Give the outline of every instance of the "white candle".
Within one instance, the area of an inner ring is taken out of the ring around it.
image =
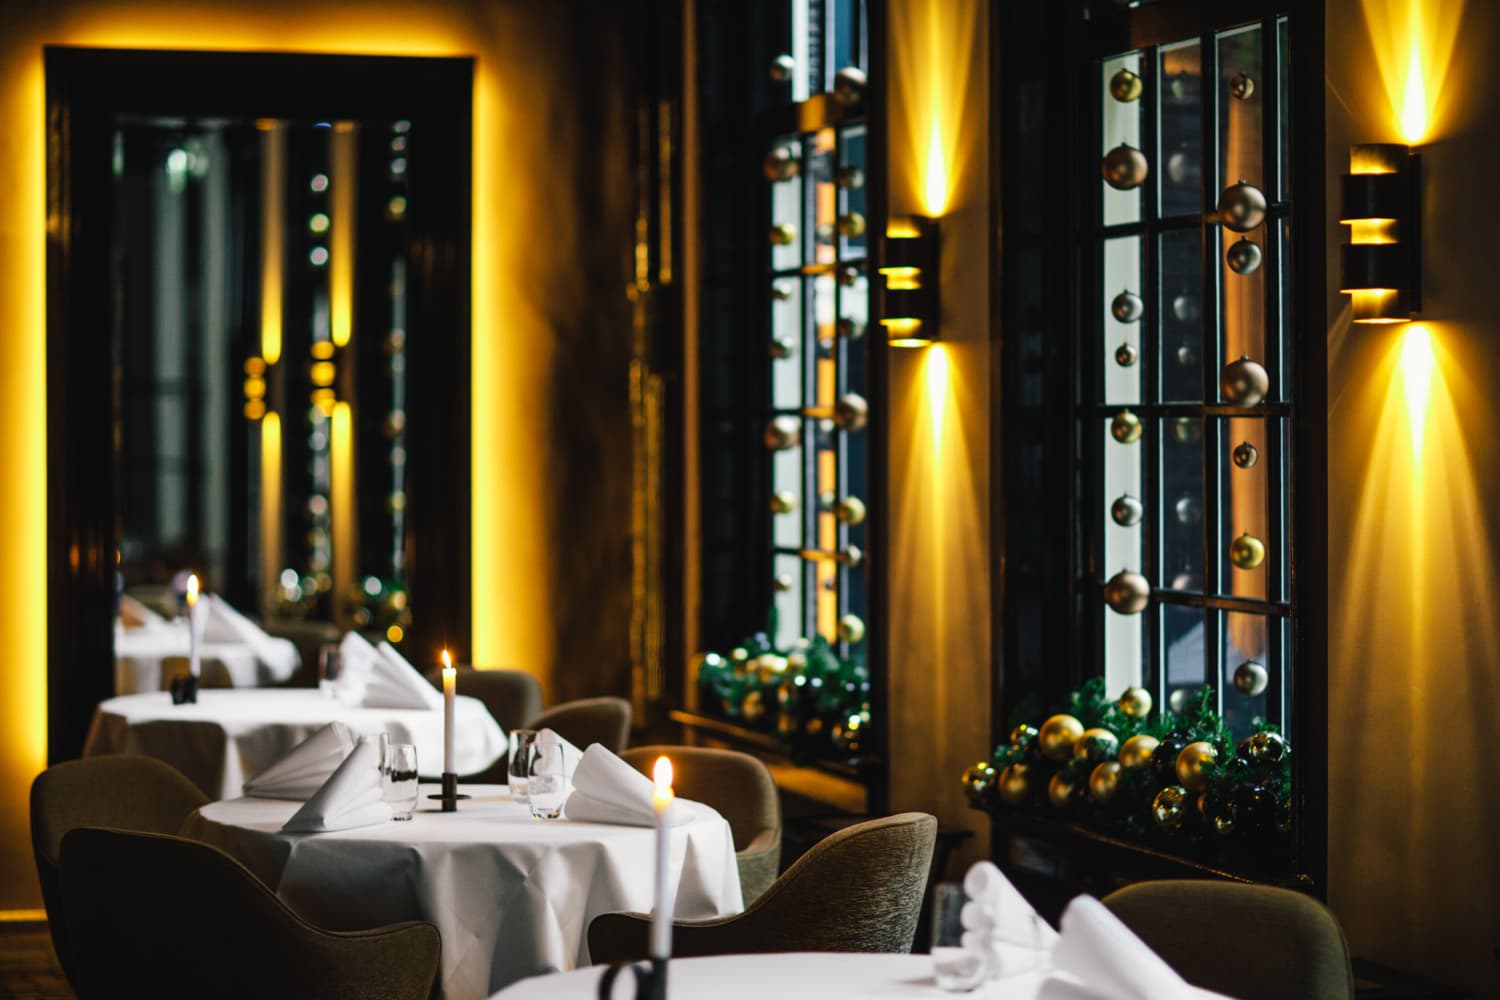
[[[452,664],[451,654],[445,648],[440,655],[443,663],[442,676],[444,703],[444,754],[443,773],[454,773],[454,718],[456,687],[456,670]]]
[[[195,678],[200,677],[201,665],[201,649],[202,629],[201,616],[199,612],[200,594],[200,584],[196,574],[191,574],[188,579],[186,589],[186,599],[190,631],[190,674]]]
[[[650,935],[650,958],[665,959],[670,958],[673,906],[670,882],[671,847],[671,826],[669,816],[674,797],[672,786],[673,771],[669,760],[664,756],[655,761],[654,772],[655,788],[653,802],[656,819],[656,875],[653,917]]]

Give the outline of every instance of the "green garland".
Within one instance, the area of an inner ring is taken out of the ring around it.
[[[725,656],[712,652],[703,655],[696,676],[702,708],[773,736],[794,760],[849,759],[861,754],[871,719],[869,673],[860,655],[841,656],[822,636],[795,639],[790,649],[777,649],[772,638],[776,633],[777,619],[774,609],[770,612],[767,631],[755,633]]]
[[[1116,701],[1106,697],[1103,678],[1094,678],[1068,696],[1065,713],[1018,724],[1008,743],[997,746],[991,759],[969,767],[962,780],[973,805],[1000,813],[1008,811],[1046,815],[1071,820],[1109,835],[1217,862],[1260,868],[1283,867],[1290,856],[1291,810],[1291,748],[1274,726],[1257,717],[1252,734],[1237,745],[1222,717],[1214,710],[1215,692],[1206,686],[1182,713],[1150,714],[1147,693],[1133,688]]]

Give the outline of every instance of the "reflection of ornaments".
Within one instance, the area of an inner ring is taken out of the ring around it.
[[[1100,804],[1107,804],[1114,799],[1118,791],[1119,777],[1121,766],[1117,761],[1105,761],[1096,765],[1089,777],[1088,786],[1091,797]]]
[[[1153,703],[1151,693],[1144,688],[1137,686],[1126,687],[1118,701],[1118,706],[1121,712],[1129,718],[1138,719],[1144,719],[1149,715]]]
[[[1193,791],[1202,791],[1208,786],[1208,776],[1204,768],[1217,759],[1217,751],[1211,743],[1204,741],[1196,741],[1186,745],[1179,753],[1175,763],[1175,771],[1179,784]]]
[[[1085,759],[1094,763],[1114,758],[1118,750],[1119,742],[1114,733],[1102,727],[1092,727],[1084,731],[1077,740],[1074,749],[1074,756]]]
[[[1142,520],[1144,510],[1142,502],[1128,493],[1117,498],[1111,505],[1111,517],[1114,522],[1123,527],[1134,526]]]
[[[857,284],[862,272],[859,266],[850,264],[840,269],[837,274],[837,279],[840,285],[847,287],[851,287]]]
[[[778,592],[789,592],[793,589],[794,583],[793,577],[789,574],[778,574],[773,581],[773,587]]]
[[[1180,786],[1174,785],[1161,789],[1154,798],[1152,805],[1152,817],[1157,826],[1164,830],[1175,831],[1182,827],[1186,818],[1187,806],[1187,790]]]
[[[1243,441],[1232,451],[1232,460],[1238,468],[1247,469],[1254,467],[1258,460],[1258,449],[1248,441]]]
[[[1198,364],[1198,359],[1197,352],[1191,344],[1181,344],[1176,351],[1176,358],[1180,366],[1186,368],[1196,367]]]
[[[1105,155],[1101,165],[1102,177],[1109,186],[1117,190],[1131,190],[1141,185],[1148,176],[1148,162],[1143,152],[1127,144],[1123,143]]]
[[[1202,440],[1203,427],[1201,421],[1190,417],[1176,417],[1171,424],[1172,436],[1178,443],[1185,444],[1195,443]]]
[[[1118,614],[1136,614],[1144,610],[1149,600],[1150,586],[1145,577],[1137,573],[1122,569],[1108,580],[1103,589],[1103,596],[1106,604]]]
[[[842,430],[852,432],[861,430],[866,426],[868,418],[868,404],[862,396],[856,393],[847,393],[836,401],[834,408],[834,421]]]
[[[1269,388],[1269,377],[1265,368],[1244,354],[1240,359],[1225,366],[1221,374],[1220,390],[1223,397],[1229,404],[1247,408],[1255,406],[1267,395]]]
[[[1238,749],[1239,756],[1253,763],[1277,763],[1285,756],[1286,746],[1284,738],[1278,733],[1267,731],[1253,733],[1242,742]]]
[[[862,99],[866,84],[866,75],[859,67],[847,66],[838,70],[835,76],[833,91],[834,101],[847,107],[857,105]]]
[[[851,644],[858,643],[864,638],[866,630],[862,619],[855,615],[849,614],[840,618],[837,628],[837,632],[840,640]]]
[[[986,795],[994,784],[996,773],[992,763],[988,761],[980,761],[969,766],[963,773],[962,782],[966,794],[971,801],[978,801]]]
[[[1237,666],[1233,674],[1233,684],[1236,690],[1249,697],[1254,697],[1263,693],[1268,685],[1268,673],[1265,667],[1257,661],[1247,660]]]
[[[1118,413],[1112,418],[1110,430],[1112,435],[1117,442],[1124,444],[1133,443],[1141,438],[1143,431],[1143,426],[1139,418],[1132,411],[1124,410]]]
[[[858,189],[863,187],[865,180],[863,172],[860,168],[850,165],[846,165],[839,168],[835,176],[837,186],[846,189]]]
[[[821,717],[813,716],[807,720],[803,727],[804,732],[810,736],[816,736],[821,733],[824,727],[824,723]]]
[[[1178,522],[1183,525],[1192,525],[1198,523],[1201,519],[1201,505],[1196,497],[1190,496],[1183,496],[1174,503],[1174,513]]]
[[[1200,315],[1196,299],[1188,293],[1184,292],[1177,295],[1173,298],[1171,307],[1174,318],[1182,322],[1192,322],[1197,320]]]
[[[998,793],[1000,798],[1006,805],[1015,806],[1022,805],[1031,795],[1031,782],[1030,765],[1018,762],[1008,765],[1000,774],[998,780]]]
[[[779,246],[788,246],[794,242],[796,235],[796,228],[790,222],[773,225],[769,233],[769,240],[772,245]]]
[[[1225,259],[1231,270],[1240,275],[1247,275],[1255,273],[1260,267],[1262,260],[1262,252],[1258,244],[1246,238],[1241,238],[1231,245],[1226,252]]]
[[[1194,153],[1182,150],[1177,150],[1170,155],[1167,162],[1166,173],[1169,180],[1175,184],[1182,186],[1197,186],[1200,179],[1200,170],[1197,157]]]
[[[862,213],[852,211],[838,218],[837,227],[840,234],[846,237],[853,238],[863,235],[866,229],[866,220]]]
[[[1118,761],[1123,769],[1132,769],[1149,764],[1159,742],[1156,738],[1147,734],[1139,734],[1128,739],[1121,745],[1118,755]]]
[[[832,242],[833,237],[835,230],[834,224],[825,222],[815,225],[814,232],[816,241],[821,244],[828,244]]]
[[[1253,96],[1256,90],[1254,79],[1241,71],[1230,80],[1229,89],[1231,96],[1239,100],[1246,100]]]
[[[836,325],[837,335],[851,341],[857,341],[864,335],[865,327],[849,318],[840,318]]]
[[[793,78],[796,68],[796,61],[791,55],[783,53],[777,56],[773,61],[770,67],[769,74],[772,80],[779,83],[789,82]]]
[[[865,519],[867,513],[865,505],[858,497],[850,496],[842,499],[837,503],[834,509],[835,516],[840,522],[851,526],[861,524]]]
[[[781,282],[777,282],[772,285],[771,293],[773,300],[781,302],[788,301],[791,299],[793,292],[792,287],[789,283]]]
[[[1261,189],[1241,180],[1223,191],[1217,205],[1219,220],[1224,227],[1238,233],[1248,232],[1258,227],[1264,221],[1266,212],[1266,199]]]
[[[1037,738],[1038,746],[1044,756],[1054,760],[1063,761],[1072,756],[1075,745],[1085,730],[1077,718],[1067,714],[1057,714],[1048,718],[1040,728]]]
[[[785,181],[796,176],[799,170],[799,163],[787,146],[776,146],[769,151],[763,163],[763,172],[766,179],[771,182]]]
[[[796,497],[795,492],[788,490],[774,492],[770,502],[770,508],[773,514],[786,514],[792,512],[796,505]]]
[[[1011,733],[1009,739],[1010,746],[1015,750],[1024,752],[1029,749],[1037,739],[1039,732],[1037,728],[1025,723],[1016,726]]]
[[[757,721],[764,715],[765,709],[763,696],[759,690],[752,690],[745,695],[741,705],[741,712],[745,720],[751,722]]]
[[[801,420],[795,416],[783,414],[772,418],[766,426],[763,437],[766,447],[772,450],[786,450],[798,447],[801,433]]]
[[[1141,95],[1143,91],[1143,84],[1139,76],[1127,68],[1121,68],[1111,78],[1109,82],[1109,90],[1112,97],[1118,102],[1127,103],[1136,101]]]
[[[1125,323],[1135,323],[1143,316],[1144,306],[1143,301],[1139,295],[1127,290],[1120,292],[1111,302],[1111,313],[1118,322]]]
[[[1195,688],[1181,687],[1173,690],[1169,696],[1169,708],[1175,715],[1181,715],[1185,713],[1195,697]]]
[[[1114,357],[1117,364],[1121,367],[1127,368],[1133,366],[1139,357],[1136,347],[1128,342],[1122,342],[1115,350]]]
[[[1230,559],[1234,566],[1243,570],[1251,570],[1260,566],[1265,556],[1265,548],[1263,543],[1256,537],[1246,532],[1235,538],[1230,545],[1229,553]]]
[[[789,359],[794,354],[794,344],[789,338],[774,338],[769,345],[769,353],[771,358],[777,360]]]
[[[1068,807],[1078,795],[1079,790],[1077,786],[1065,776],[1065,772],[1059,771],[1053,775],[1049,781],[1047,790],[1048,800],[1054,808],[1063,809]]]

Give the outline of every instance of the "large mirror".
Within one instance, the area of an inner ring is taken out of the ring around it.
[[[134,616],[173,616],[187,574],[280,643],[284,656],[265,646],[227,683],[284,683],[305,680],[317,646],[352,628],[395,643],[419,663],[438,642],[464,652],[468,636],[468,367],[470,60],[148,52],[55,48],[46,53],[49,117],[49,609],[49,677],[53,755],[72,755],[98,699],[162,683],[162,635],[131,632]]]

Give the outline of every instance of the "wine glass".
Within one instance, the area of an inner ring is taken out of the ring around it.
[[[410,744],[391,743],[388,750],[385,769],[382,776],[383,798],[391,806],[394,820],[405,821],[412,819],[418,800],[418,771],[416,746]]]
[[[563,744],[556,734],[547,731],[538,735],[534,742],[530,757],[527,794],[532,815],[536,818],[551,819],[559,816],[567,793],[567,770]]]
[[[337,685],[341,670],[341,649],[339,644],[329,643],[320,646],[318,656],[318,688],[325,697],[336,697]]]
[[[950,992],[966,992],[976,989],[985,979],[988,972],[984,956],[963,946],[964,929],[961,916],[967,899],[962,883],[946,882],[935,886],[931,914],[932,933],[931,952],[937,984],[940,989]]]
[[[509,740],[508,783],[513,801],[525,804],[527,800],[530,759],[537,736],[537,731],[529,729],[516,729],[511,731]]]

